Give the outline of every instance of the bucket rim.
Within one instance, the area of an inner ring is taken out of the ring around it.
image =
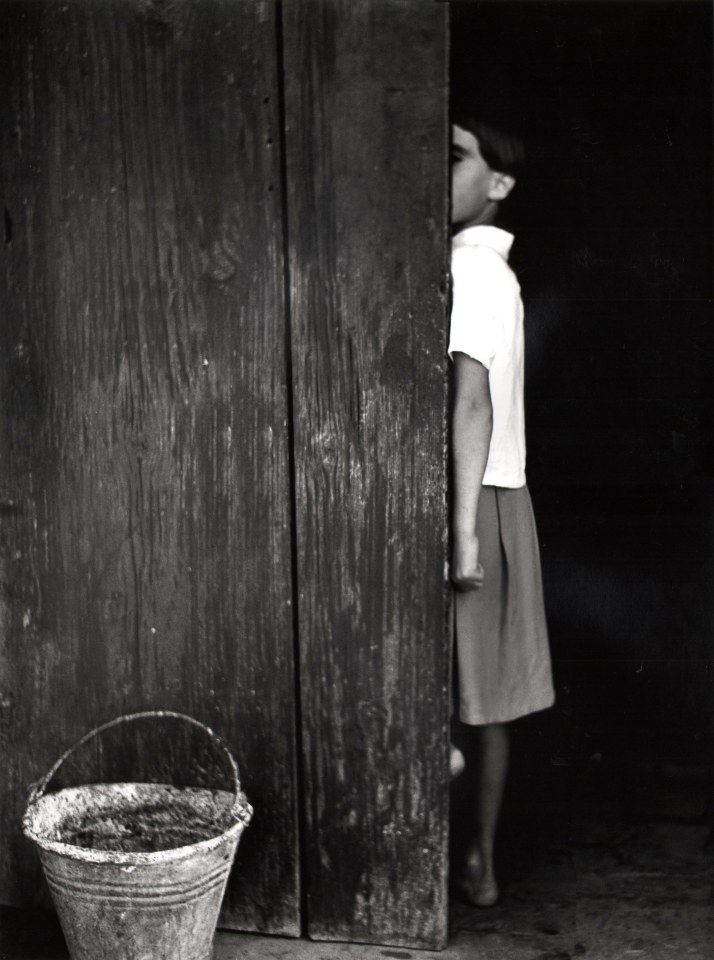
[[[33,814],[44,799],[54,794],[49,794],[37,798],[27,806],[23,817],[22,826],[24,835],[41,849],[65,858],[88,863],[128,866],[137,866],[180,861],[191,857],[200,852],[209,852],[229,841],[237,840],[252,818],[253,810],[244,793],[239,796],[240,805],[237,812],[233,812],[234,822],[222,832],[214,836],[194,843],[157,851],[129,851],[97,850],[50,838],[33,828]],[[167,786],[162,784],[101,784],[101,786]],[[71,791],[94,785],[88,784],[81,787],[64,788]]]

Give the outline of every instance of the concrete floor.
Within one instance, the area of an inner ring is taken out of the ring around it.
[[[555,749],[547,736],[540,751],[532,730],[514,745],[514,765],[502,825],[500,848],[502,903],[490,910],[478,910],[456,900],[450,904],[450,945],[441,953],[396,947],[325,943],[218,932],[214,960],[464,960],[563,960],[584,956],[585,960],[710,960],[714,957],[714,772],[710,744],[683,731],[667,743],[648,732],[628,732],[627,743],[620,737],[612,750],[606,737],[597,742],[565,742]],[[0,960],[65,960],[68,956],[54,918],[6,909],[0,912]],[[455,791],[454,830],[459,831],[458,791]]]

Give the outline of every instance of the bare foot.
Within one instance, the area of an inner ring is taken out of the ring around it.
[[[449,759],[450,767],[450,775],[452,779],[456,777],[462,773],[465,767],[465,759],[461,750],[452,744],[450,744],[450,755]]]
[[[461,892],[470,904],[478,907],[485,908],[494,906],[499,901],[499,890],[492,868],[487,869],[478,851],[471,850],[468,855],[466,866],[459,885]]]

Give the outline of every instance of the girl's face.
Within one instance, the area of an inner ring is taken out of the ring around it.
[[[507,196],[514,182],[512,177],[492,170],[482,157],[476,137],[468,131],[454,124],[452,132],[451,177],[451,224],[462,229],[469,226],[492,223],[496,212],[498,202]]]

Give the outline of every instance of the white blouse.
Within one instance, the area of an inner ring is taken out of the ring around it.
[[[493,409],[493,429],[483,485],[516,488],[526,484],[525,468],[524,361],[523,306],[518,280],[507,262],[514,235],[495,226],[478,225],[464,230],[453,237],[451,267],[453,280],[451,322],[448,352],[452,360],[454,352],[461,352],[482,363],[489,372],[489,384]]]

